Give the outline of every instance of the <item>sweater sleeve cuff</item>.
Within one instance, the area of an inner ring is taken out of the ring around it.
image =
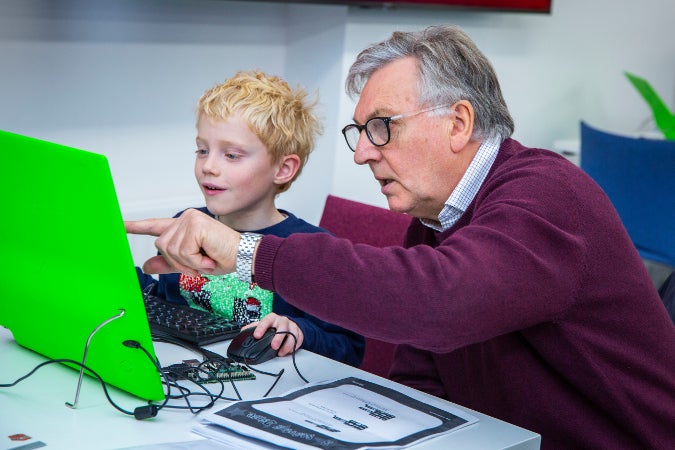
[[[278,251],[284,240],[284,238],[272,235],[265,235],[260,241],[257,247],[254,264],[255,281],[261,288],[274,291],[273,273],[273,265]]]

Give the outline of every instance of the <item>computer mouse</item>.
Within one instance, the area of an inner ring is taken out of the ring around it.
[[[227,356],[238,362],[253,365],[259,364],[267,361],[277,356],[277,351],[271,348],[270,344],[276,332],[276,328],[268,328],[262,338],[256,339],[252,336],[256,327],[250,327],[243,330],[236,336],[231,341],[227,351]]]

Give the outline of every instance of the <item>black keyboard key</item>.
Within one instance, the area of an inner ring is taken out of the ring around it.
[[[241,329],[240,325],[235,321],[187,306],[171,303],[161,298],[146,294],[144,300],[151,331],[160,334],[166,334],[193,344],[201,346],[230,339],[237,335]]]

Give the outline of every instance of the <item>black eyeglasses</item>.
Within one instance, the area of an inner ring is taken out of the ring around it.
[[[361,132],[365,129],[367,137],[372,144],[379,147],[386,145],[390,140],[391,136],[390,129],[390,122],[413,116],[441,108],[448,107],[447,105],[437,105],[420,110],[388,117],[374,117],[370,119],[363,125],[353,124],[349,124],[342,129],[346,142],[351,151],[355,151]]]

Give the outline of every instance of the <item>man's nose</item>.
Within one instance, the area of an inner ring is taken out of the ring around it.
[[[379,148],[370,142],[364,130],[360,135],[355,148],[354,153],[354,162],[357,164],[362,165],[367,163],[372,160],[377,160],[381,157],[381,153]]]

